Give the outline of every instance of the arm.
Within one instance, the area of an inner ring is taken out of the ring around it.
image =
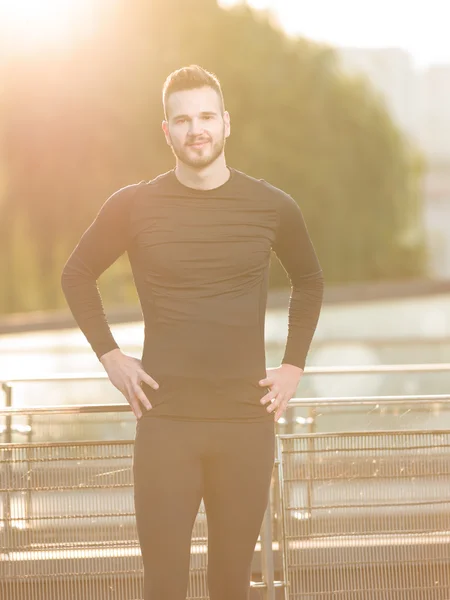
[[[148,409],[153,408],[141,386],[143,382],[157,389],[159,384],[148,374],[144,371],[140,360],[122,353],[113,337],[106,318],[96,280],[113,262],[127,250],[130,241],[128,228],[131,203],[140,184],[126,186],[114,194],[104,203],[91,226],[87,229],[69,258],[62,272],[61,283],[67,301],[75,320],[102,364],[114,386],[121,391],[129,403],[137,419],[142,418],[142,411],[139,402]]]
[[[97,278],[125,252],[128,246],[128,217],[131,201],[138,188],[139,184],[123,188],[108,198],[101,208],[93,222],[83,235],[64,266],[61,278],[61,285],[69,307],[79,327],[87,339],[98,358],[110,351],[119,348],[113,337],[106,318],[97,284]]]
[[[311,240],[300,208],[290,196],[284,193],[280,199],[279,214],[279,222],[273,249],[279,259],[291,282],[291,292],[289,304],[288,323],[288,337],[282,363],[296,366],[304,370],[307,355],[318,321],[323,300],[324,282],[322,270],[320,265]]]

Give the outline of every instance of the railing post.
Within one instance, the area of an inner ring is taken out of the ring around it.
[[[261,532],[261,561],[262,579],[265,584],[264,593],[264,600],[275,600],[274,569],[273,549],[272,522],[271,500],[270,498],[265,512]]]
[[[308,432],[311,433],[315,433],[317,415],[317,411],[316,407],[313,406],[308,408]]]
[[[280,510],[278,517],[279,527],[278,533],[279,551],[279,557],[281,558],[283,593],[283,600],[288,600],[289,596],[289,592],[288,588],[289,584],[288,577],[288,549],[286,537],[285,510],[286,499],[284,495],[284,481],[282,467],[282,440],[278,435],[276,442],[276,462],[275,460],[276,469],[275,476],[278,489],[279,504]]]
[[[12,448],[5,451],[6,463],[5,469],[6,473],[6,490],[3,497],[3,504],[4,526],[6,545],[6,552],[10,548],[11,542],[10,536],[11,520],[11,500],[10,496],[11,480],[11,464]],[[13,392],[12,385],[5,382],[2,384],[2,388],[5,394],[5,405],[8,409],[12,407],[12,396]],[[11,444],[12,440],[12,434],[11,425],[12,415],[6,415],[5,443]]]
[[[13,393],[12,387],[9,383],[3,382],[2,385],[3,391],[5,395],[5,408],[12,408],[12,391]],[[11,438],[11,422],[12,416],[7,414],[6,418],[6,422],[5,439],[6,443],[11,443],[12,439]]]

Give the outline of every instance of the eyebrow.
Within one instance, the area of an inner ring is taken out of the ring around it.
[[[200,116],[217,116],[218,113],[217,113],[213,111],[202,111],[200,114]],[[190,119],[191,118],[189,115],[185,114],[178,114],[180,115],[176,115],[171,119],[176,120],[182,118]]]

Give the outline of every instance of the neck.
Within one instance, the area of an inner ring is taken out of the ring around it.
[[[224,155],[223,154],[213,163],[202,169],[196,169],[178,161],[175,168],[175,174],[178,180],[184,185],[195,189],[206,190],[217,188],[225,183],[230,178],[230,172],[227,167]]]

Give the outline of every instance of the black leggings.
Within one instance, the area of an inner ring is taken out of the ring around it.
[[[251,422],[193,421],[155,418],[141,418],[137,423],[133,466],[136,521],[144,568],[144,600],[185,600],[188,586],[192,529],[203,497],[207,517],[208,535],[208,586],[211,600],[248,600],[252,558],[269,498],[270,484],[275,455],[274,421]]]

